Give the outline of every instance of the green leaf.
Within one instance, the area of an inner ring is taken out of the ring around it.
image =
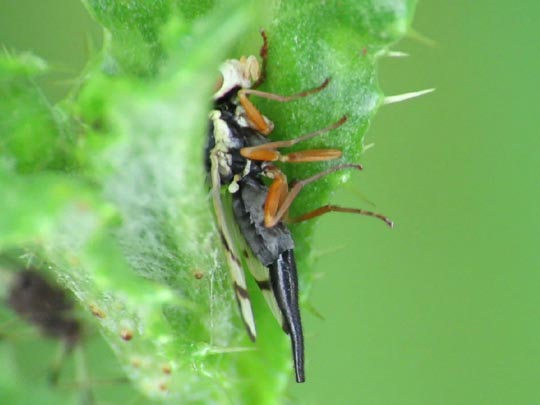
[[[109,72],[115,74],[122,74],[149,75],[155,73],[159,62],[163,57],[163,49],[159,39],[160,30],[171,15],[172,2],[165,0],[129,0],[125,1],[105,0],[82,0],[97,21],[101,23],[106,29],[106,48],[109,58],[105,60],[105,69]]]
[[[305,2],[293,1],[271,3],[228,1],[214,6],[214,2],[85,0],[86,7],[108,31],[103,55],[89,65],[77,93],[59,107],[50,107],[31,81],[40,64],[21,57],[4,60],[0,78],[7,105],[16,107],[17,115],[7,121],[8,147],[2,148],[0,179],[8,197],[7,209],[0,213],[0,247],[25,247],[41,255],[83,304],[95,313],[102,332],[135,385],[148,397],[187,402],[275,403],[282,399],[288,382],[293,380],[289,342],[258,293],[252,293],[259,335],[256,345],[249,342],[239,318],[211,209],[203,159],[211,95],[221,61],[258,52],[261,41],[257,31],[263,25],[269,38],[268,78],[264,90],[286,95],[317,86],[327,77],[333,78],[328,88],[314,96],[286,104],[252,98],[262,111],[276,123],[273,139],[287,139],[328,126],[345,114],[350,118],[344,126],[298,147],[329,147],[343,149],[343,162],[359,162],[363,136],[382,98],[376,79],[375,64],[386,48],[404,34],[411,19],[413,2],[393,0]],[[305,212],[328,202],[329,194],[347,178],[342,172],[308,187],[294,204],[293,213]],[[302,291],[310,290],[309,242],[313,223],[294,226]],[[306,177],[334,163],[283,166],[290,179]],[[47,141],[38,145],[46,154],[41,156],[33,142],[39,137]]]
[[[4,164],[14,166],[19,172],[28,172],[42,170],[48,168],[65,168],[71,165],[69,154],[73,146],[73,140],[68,131],[66,120],[58,109],[51,106],[34,82],[34,78],[46,70],[46,63],[38,58],[29,54],[22,54],[18,58],[5,53],[0,56],[0,134],[0,150]]]

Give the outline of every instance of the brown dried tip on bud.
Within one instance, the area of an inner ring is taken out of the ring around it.
[[[159,386],[159,390],[164,392],[168,390],[168,386],[164,383],[160,383]]]
[[[98,318],[102,319],[106,318],[106,314],[99,308],[94,304],[90,304],[89,307],[90,310],[93,315]]]
[[[168,364],[162,366],[162,371],[163,373],[168,375],[171,374],[172,370],[170,366],[170,365],[166,365]]]
[[[130,341],[133,337],[133,333],[129,330],[122,330],[120,334],[121,338],[126,341]]]

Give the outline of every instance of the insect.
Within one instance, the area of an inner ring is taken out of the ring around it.
[[[308,150],[284,154],[280,150],[338,128],[347,121],[345,117],[323,129],[290,140],[271,142],[268,138],[274,127],[273,123],[252,104],[248,96],[257,96],[281,102],[292,101],[321,91],[329,84],[328,78],[318,87],[290,96],[282,96],[257,90],[266,78],[266,65],[268,49],[267,37],[262,30],[263,42],[260,53],[262,60],[262,67],[255,56],[245,58],[228,60],[220,67],[221,79],[213,99],[213,109],[209,115],[210,120],[205,157],[218,230],[224,247],[240,312],[250,338],[256,340],[256,328],[244,271],[246,267],[256,281],[272,311],[284,330],[290,337],[297,383],[305,381],[303,332],[298,299],[298,280],[292,235],[284,222],[301,222],[333,211],[354,213],[377,217],[391,226],[392,222],[382,215],[358,209],[327,205],[316,209],[296,218],[288,218],[289,207],[303,187],[333,172],[347,168],[362,169],[358,164],[340,164],[297,182],[290,189],[285,175],[275,162],[317,162],[341,158],[341,151],[336,149]],[[264,178],[271,180],[270,186],[266,185]]]
[[[37,271],[30,269],[26,269],[16,273],[9,290],[9,294],[7,298],[7,305],[22,318],[37,328],[43,335],[60,340],[64,343],[64,356],[68,355],[82,339],[82,329],[80,321],[76,319],[72,313],[73,304],[66,295],[63,290],[52,284]],[[60,363],[51,371],[50,379],[53,384],[57,382]]]
[[[79,321],[72,316],[73,303],[66,297],[64,291],[53,285],[35,270],[28,269],[18,272],[11,286],[7,302],[9,307],[13,309],[19,316],[35,326],[45,335],[62,340],[65,344],[68,351],[72,350],[74,346],[80,342],[81,336],[81,326]]]
[[[124,383],[128,381],[125,377],[121,377],[91,381],[87,372],[82,352],[85,328],[82,321],[77,317],[75,304],[64,289],[54,283],[45,276],[43,270],[23,267],[16,262],[0,255],[0,272],[10,270],[9,282],[5,299],[5,305],[22,319],[33,326],[43,335],[61,342],[62,350],[61,354],[50,367],[47,374],[48,381],[52,386],[65,388],[73,387],[78,389],[80,403],[89,404],[95,403],[95,393],[94,386],[100,383]],[[60,381],[60,374],[69,356],[75,354],[75,372],[79,381],[72,382]],[[97,308],[93,308],[93,312],[96,316],[104,314]],[[58,390],[58,399],[63,397],[63,390]],[[93,354],[101,355],[96,350]],[[35,358],[36,363],[40,360]],[[77,353],[72,353],[77,349]]]

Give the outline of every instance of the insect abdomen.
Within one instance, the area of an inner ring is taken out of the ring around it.
[[[272,300],[278,308],[279,314],[278,318],[284,331],[290,336],[297,382],[304,382],[304,349],[302,328],[298,300],[298,279],[295,259],[293,250],[294,244],[291,234],[286,225],[281,222],[271,228],[264,227],[264,203],[268,190],[266,186],[257,178],[247,177],[240,182],[240,189],[232,195],[233,209],[238,226],[246,241],[260,263],[268,269],[269,280],[255,277],[262,291],[274,295]]]
[[[294,249],[294,243],[291,233],[283,223],[279,223],[275,226],[270,228],[265,227],[264,222],[264,204],[269,189],[264,185],[260,179],[247,176],[243,178],[239,184],[239,190],[232,195],[232,201],[234,214],[238,225],[246,241],[260,262],[267,267],[274,263],[283,252]]]
[[[269,266],[270,276],[270,280],[273,292],[283,317],[283,327],[286,333],[290,335],[297,382],[304,382],[304,354],[303,333],[298,301],[298,279],[295,259],[293,250],[287,250],[280,255],[276,261]]]

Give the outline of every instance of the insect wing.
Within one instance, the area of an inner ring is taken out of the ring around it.
[[[219,173],[217,156],[212,153],[210,157],[211,163],[211,171],[212,195],[215,213],[219,232],[225,251],[236,297],[240,310],[242,318],[250,338],[254,341],[256,337],[256,328],[251,303],[241,262],[231,231],[235,226],[230,220],[230,215],[227,215],[221,196],[222,190]]]
[[[238,249],[242,254],[245,265],[255,280],[262,292],[264,297],[272,312],[282,327],[284,326],[284,321],[282,313],[276,300],[270,279],[269,269],[265,266],[257,259],[252,250],[248,245],[240,231],[232,215],[232,209],[226,209],[225,212],[228,213],[229,219],[228,217],[229,223],[234,224],[230,229],[233,233],[232,235],[237,244]],[[231,203],[229,194],[229,198],[226,201],[225,206]]]

